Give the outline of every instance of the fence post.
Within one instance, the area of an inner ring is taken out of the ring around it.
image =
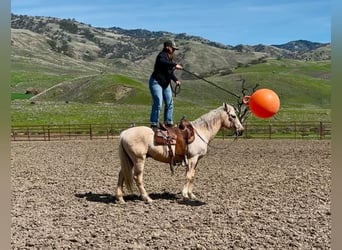
[[[323,125],[322,121],[320,121],[319,132],[319,138],[322,139],[323,137]]]
[[[90,123],[89,125],[89,130],[90,138],[92,141],[92,127]]]
[[[48,128],[48,141],[50,141],[50,126],[49,124],[47,130]]]
[[[42,129],[43,127],[43,133],[44,141],[46,141],[46,137],[45,126],[43,124]]]
[[[61,141],[62,139],[62,134],[61,129],[61,125],[59,125],[58,128],[60,139]]]
[[[272,125],[270,123],[269,125],[269,139],[271,139],[272,129]]]

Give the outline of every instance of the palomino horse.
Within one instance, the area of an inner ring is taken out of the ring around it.
[[[164,145],[156,145],[154,141],[154,132],[151,128],[144,126],[139,126],[126,129],[120,134],[119,153],[121,167],[119,174],[116,193],[116,197],[119,203],[124,203],[123,194],[123,183],[132,192],[133,178],[138,188],[141,196],[144,201],[150,203],[152,200],[147,193],[144,187],[143,176],[145,161],[148,156],[158,161],[166,163],[170,163],[170,158]],[[195,171],[198,162],[207,152],[208,143],[214,139],[219,130],[223,127],[228,129],[235,130],[235,135],[241,135],[244,128],[237,117],[234,108],[225,103],[221,106],[203,115],[191,123],[195,131],[195,138],[193,142],[188,145],[186,173],[186,183],[183,188],[182,193],[182,197],[190,199],[196,199],[193,190]]]

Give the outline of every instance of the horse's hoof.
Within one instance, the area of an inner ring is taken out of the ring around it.
[[[123,198],[118,198],[117,201],[118,204],[125,204],[126,203]]]
[[[154,201],[150,198],[144,201],[148,204],[152,204],[153,202]]]
[[[144,197],[143,199],[145,203],[150,204],[154,201],[149,197]]]
[[[197,197],[192,193],[190,193],[189,196],[191,200],[197,200]]]
[[[189,197],[187,193],[182,193],[182,197],[185,199],[189,199]]]

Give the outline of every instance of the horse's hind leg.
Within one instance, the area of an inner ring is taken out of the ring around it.
[[[133,168],[134,172],[134,179],[139,190],[141,196],[144,201],[150,203],[152,202],[152,200],[147,193],[144,187],[143,180],[143,173],[145,161],[145,158],[141,159],[138,159]]]
[[[123,184],[124,180],[123,175],[121,170],[120,170],[117,184],[116,197],[119,203],[124,204],[122,203],[126,203],[125,202],[123,198]]]

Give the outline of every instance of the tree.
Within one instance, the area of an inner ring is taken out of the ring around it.
[[[242,98],[237,98],[237,104],[233,106],[241,123],[243,123],[246,121],[250,114],[249,106],[244,103]],[[247,88],[247,85],[246,80],[241,78],[240,81],[242,82],[241,85],[241,89],[242,97],[247,96],[249,96],[253,94],[259,86],[259,84],[255,84],[255,85],[251,90],[249,94],[249,88]]]

